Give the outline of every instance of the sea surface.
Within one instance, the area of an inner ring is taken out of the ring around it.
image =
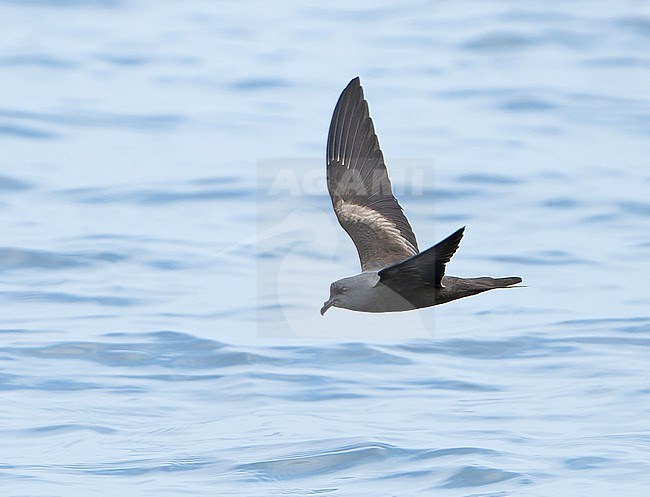
[[[0,455],[0,495],[9,497],[146,496],[242,496],[643,497],[650,486],[650,1],[483,1],[329,2],[70,0],[0,0]],[[342,89],[354,76],[360,76],[398,197],[424,249],[465,225],[465,237],[447,272],[459,276],[522,276],[526,287],[489,293],[418,312],[371,315],[332,309],[322,318],[318,312],[333,280],[358,272],[356,250],[334,218],[324,184],[325,141],[331,113]]]

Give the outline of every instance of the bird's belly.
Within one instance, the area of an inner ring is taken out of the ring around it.
[[[432,306],[436,304],[436,289],[433,287],[421,287],[412,291],[406,291],[399,293],[392,289],[384,285],[377,285],[374,289],[373,301],[372,305],[367,308],[367,312],[396,312],[407,311]]]

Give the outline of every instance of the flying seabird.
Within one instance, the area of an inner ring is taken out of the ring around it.
[[[320,310],[322,316],[331,306],[365,312],[390,312],[411,310],[441,304],[497,288],[505,288],[522,282],[520,277],[493,278],[489,277],[463,278],[445,275],[445,267],[457,250],[465,229],[461,228],[429,249],[419,252],[415,235],[392,191],[383,156],[358,76],[351,81],[342,93],[335,108],[329,130],[327,149],[327,183],[334,210],[340,224],[352,239],[358,252],[362,270],[360,274],[335,281],[330,287],[330,297]]]

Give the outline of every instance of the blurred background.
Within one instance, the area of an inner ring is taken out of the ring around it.
[[[0,84],[0,340],[0,476],[6,495],[54,496],[91,495],[410,495],[473,496],[640,495],[648,483],[650,300],[650,170],[650,1],[349,2],[0,0]],[[369,316],[333,309],[323,318],[317,314],[332,281],[359,271],[356,250],[334,218],[324,184],[325,141],[333,107],[343,87],[359,75],[399,199],[424,249],[466,224],[466,235],[447,272],[460,276],[522,276],[528,288],[490,293],[417,312]]]

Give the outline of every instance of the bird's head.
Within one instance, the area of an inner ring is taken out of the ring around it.
[[[330,289],[330,297],[324,304],[320,311],[322,316],[331,307],[336,307],[354,310],[362,308],[368,297],[369,291],[378,278],[376,275],[368,275],[366,272],[358,275],[341,279],[331,284]]]

